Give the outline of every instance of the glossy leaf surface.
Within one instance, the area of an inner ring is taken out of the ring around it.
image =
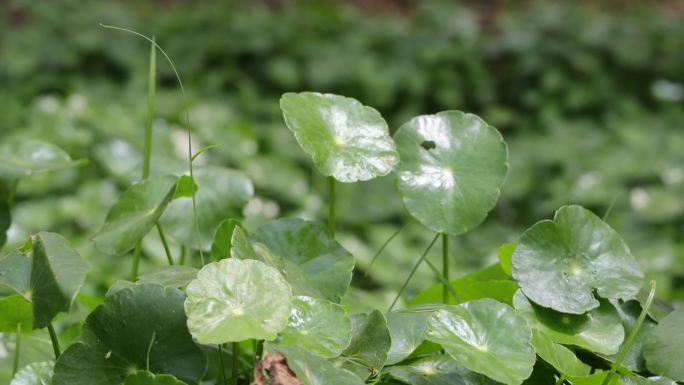
[[[212,259],[216,261],[222,259],[230,257],[230,253],[232,241],[232,238],[235,227],[240,226],[240,222],[236,219],[230,218],[231,219],[226,219],[220,222],[214,233],[211,248],[211,253]]]
[[[524,233],[512,256],[512,272],[526,296],[539,305],[566,313],[581,314],[600,306],[593,294],[594,289],[602,298],[631,299],[636,295],[642,284],[643,274],[626,244],[617,233],[593,213],[579,206],[565,206],[557,210],[553,221],[547,220],[538,222]]]
[[[518,385],[531,374],[536,358],[531,343],[532,333],[524,318],[516,314],[514,310],[508,306],[491,299],[483,299],[469,302],[456,306],[447,306],[433,313],[428,325],[427,340],[443,345],[447,353],[459,363],[469,369],[501,382],[511,385]]]
[[[337,95],[310,92],[286,93],[281,97],[280,104],[287,125],[304,151],[311,156],[316,167],[323,175],[330,176],[342,182],[352,182],[363,181],[388,174],[398,162],[399,158],[393,141],[389,134],[388,126],[380,114],[375,109],[361,104],[355,99]]]
[[[571,350],[555,342],[539,330],[533,330],[532,344],[538,356],[561,373],[565,375],[581,376],[588,375],[590,368],[579,360]]]
[[[625,336],[624,329],[617,311],[611,304],[604,300],[599,307],[586,314],[579,315],[562,313],[534,304],[526,298],[522,291],[518,291],[514,297],[514,306],[518,313],[526,318],[532,328],[540,330],[554,341],[558,343],[578,346],[588,350],[603,354],[616,354]]]
[[[416,385],[493,385],[498,383],[488,378],[483,378],[482,375],[471,371],[460,365],[449,356],[441,355],[433,356],[422,358],[405,365],[389,367],[387,371],[391,376],[407,384]]]
[[[467,232],[480,224],[495,205],[508,170],[506,145],[500,133],[477,116],[456,111],[447,111],[432,115],[418,116],[401,126],[394,136],[401,159],[397,169],[397,185],[404,204],[409,213],[424,225],[434,231],[457,235]]]
[[[388,353],[386,365],[392,365],[398,363],[411,355],[425,339],[425,334],[427,330],[427,325],[431,314],[428,312],[390,312],[386,314],[387,323],[391,337],[391,345]]]
[[[188,297],[185,303],[185,311],[188,315],[188,327],[195,338],[201,343],[211,343],[215,344],[253,339],[273,340],[287,326],[292,307],[292,298],[291,289],[282,276],[276,269],[256,260],[243,260],[232,258],[205,265],[199,272],[196,279],[189,284],[186,290]]]
[[[343,367],[349,369],[362,377],[367,377],[371,372],[375,373],[379,372],[386,363],[388,354],[391,344],[391,338],[386,319],[384,315],[376,309],[368,314],[356,314],[352,316],[352,335],[351,342],[342,354],[346,361],[352,360],[354,363],[347,362]],[[371,370],[368,373],[366,369]]]
[[[276,256],[280,257],[289,262],[285,267],[287,278],[292,284],[293,288],[311,286],[324,298],[337,303],[348,289],[354,265],[354,257],[330,236],[326,228],[318,223],[295,218],[287,218],[268,222],[260,227],[252,236],[252,240],[263,244]],[[309,288],[305,294],[295,290],[295,294],[312,295]],[[296,268],[290,269],[289,264]]]
[[[177,177],[166,175],[151,178],[134,184],[121,194],[118,200],[108,213],[103,226],[93,238],[96,248],[107,255],[121,255],[133,249],[151,229],[163,213],[172,197],[176,187]]]
[[[303,296],[298,296],[293,299],[293,305],[288,325],[280,334],[276,342],[279,346],[298,346],[310,352],[325,358],[331,358],[339,356],[351,342],[352,322],[346,311],[342,306],[323,299]]]
[[[120,385],[131,372],[147,367],[147,358],[149,349],[149,367],[152,372],[170,374],[186,382],[193,384],[205,373],[206,357],[194,343],[186,325],[187,321],[183,307],[185,296],[182,291],[153,284],[143,284],[128,288],[124,288],[107,297],[104,303],[89,315],[83,328],[81,339],[65,350],[56,363],[53,385]]]
[[[189,284],[192,280],[196,278],[199,269],[193,267],[181,265],[174,265],[165,267],[157,271],[144,274],[139,277],[139,283],[155,283],[163,286],[177,288],[183,288]]]
[[[684,381],[684,365],[682,365],[684,354],[684,333],[681,331],[684,324],[684,309],[678,309],[671,313],[660,321],[658,325],[646,336],[643,348],[643,352],[648,370],[654,374],[666,376],[677,381]]]

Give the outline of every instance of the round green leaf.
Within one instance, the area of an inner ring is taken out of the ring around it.
[[[532,344],[537,354],[541,358],[561,373],[565,375],[582,376],[588,375],[590,368],[579,360],[571,350],[555,342],[549,337],[539,330],[533,329],[533,333]]]
[[[156,223],[166,208],[174,193],[177,180],[175,176],[165,175],[148,179],[134,184],[121,194],[118,200],[108,213],[103,226],[92,239],[97,249],[108,255],[121,255],[134,248]]]
[[[500,133],[477,116],[456,111],[447,111],[432,115],[418,116],[401,126],[394,136],[401,159],[397,169],[397,187],[408,212],[424,225],[434,231],[456,235],[464,233],[479,225],[496,203],[508,171],[507,147]]]
[[[684,324],[684,309],[678,309],[663,318],[659,323],[646,337],[643,348],[643,352],[646,362],[646,366],[650,372],[659,375],[663,375],[678,381],[684,381],[684,365],[682,364],[684,355],[684,334],[681,329]]]
[[[206,365],[206,357],[193,341],[186,324],[187,320],[183,307],[185,297],[182,291],[174,288],[167,288],[154,284],[143,284],[128,288],[124,288],[105,298],[105,302],[89,315],[84,326],[80,340],[69,347],[56,361],[53,385],[120,385],[130,373],[147,367],[148,359],[150,372],[170,374],[183,381],[194,384],[204,373]]]
[[[579,206],[565,206],[557,210],[553,221],[545,220],[538,222],[524,233],[512,256],[512,272],[526,296],[539,305],[566,313],[581,314],[599,306],[599,302],[593,295],[594,289],[602,298],[631,299],[637,294],[642,284],[643,275],[636,261],[625,243],[617,233],[593,213]]]
[[[430,313],[426,312],[400,312],[390,312],[386,314],[387,323],[391,338],[391,345],[389,350],[386,364],[391,365],[395,364],[407,358],[424,342],[428,321],[430,317]]]
[[[259,261],[253,260],[242,260],[231,258],[208,264],[199,271],[197,278],[190,283],[186,290],[188,297],[185,303],[185,311],[188,315],[188,327],[195,338],[201,343],[216,344],[254,339],[272,340],[287,326],[292,306],[292,298],[291,289],[277,270]]]
[[[434,312],[429,321],[427,335],[428,340],[442,345],[448,354],[462,365],[471,370],[485,375],[497,381],[511,385],[518,385],[531,374],[536,358],[531,343],[532,333],[524,318],[516,314],[514,310],[508,306],[491,299],[481,299],[454,306],[449,306]]]
[[[276,341],[276,345],[287,346],[298,346],[322,357],[331,358],[339,356],[351,342],[352,323],[346,311],[342,306],[326,300],[304,296],[298,296],[293,299],[293,306],[287,327],[281,333]]]
[[[200,236],[200,244],[203,250],[210,250],[216,227],[226,218],[235,217],[241,214],[243,207],[253,195],[254,189],[250,180],[241,172],[222,167],[212,166],[196,166],[194,170],[194,179],[198,186],[195,196],[196,212]],[[170,202],[160,221],[167,233],[183,245],[191,248],[196,249],[198,244],[194,225],[192,197],[180,197]]]
[[[387,175],[399,161],[394,143],[389,135],[388,126],[380,114],[375,109],[361,104],[355,99],[337,95],[310,92],[286,93],[281,97],[280,104],[287,125],[304,151],[311,156],[316,167],[323,175],[330,176],[341,182],[353,182],[369,180],[379,176]]]
[[[179,380],[173,376],[169,375],[162,374],[156,375],[150,372],[143,370],[141,370],[134,373],[129,374],[125,379],[122,385],[185,385],[185,383]]]
[[[16,374],[9,385],[51,385],[52,381],[54,362],[38,362],[30,364],[19,371]]]
[[[7,179],[14,179],[25,176],[31,175],[32,173],[56,170],[82,165],[87,162],[82,160],[73,161],[69,155],[62,149],[52,144],[43,141],[32,139],[12,139],[3,143],[0,147],[0,178]]]
[[[287,359],[288,366],[296,375],[299,380],[305,385],[362,385],[365,383],[351,372],[343,368],[338,368],[329,361],[323,358],[310,353],[305,350],[295,346],[288,347],[282,346],[267,346],[268,350],[281,352]]]
[[[377,373],[382,369],[386,362],[391,344],[391,337],[385,316],[379,310],[375,310],[367,314],[356,314],[352,316],[352,337],[349,345],[342,354],[344,363],[343,367],[355,373],[362,378],[365,378],[372,373]]]
[[[621,382],[620,385],[677,385],[676,382],[666,377],[659,376],[646,378],[635,375],[631,375],[629,376],[623,376],[620,378]]]
[[[513,301],[516,311],[527,319],[532,328],[540,330],[555,342],[563,344],[574,345],[595,352],[608,355],[617,353],[620,346],[624,339],[625,333],[619,316],[616,310],[609,302],[602,300],[599,307],[585,314],[580,315],[561,313],[535,304],[528,300],[520,289],[515,295]]]
[[[388,367],[387,371],[391,376],[410,385],[494,385],[498,383],[488,378],[483,380],[482,375],[471,371],[467,369],[449,357],[444,355],[435,355],[416,360],[406,365]]]
[[[0,288],[6,287],[20,295],[27,297],[26,296],[30,289],[30,282],[31,260],[29,256],[17,250],[15,250],[0,260]]]
[[[31,259],[30,290],[25,296],[31,300],[33,311],[33,328],[45,328],[59,312],[67,312],[85,280],[85,276],[89,266],[82,261],[80,256],[63,237],[56,233],[40,232],[32,237],[33,250]]]
[[[232,236],[235,228],[240,226],[240,221],[231,217],[230,219],[226,219],[219,223],[214,233],[211,249],[212,260],[218,260],[230,257],[231,243]]]
[[[295,294],[311,295],[312,288],[318,291],[321,297],[337,303],[348,289],[351,279],[354,262],[354,257],[330,236],[326,228],[318,223],[295,218],[286,218],[270,221],[261,226],[253,236],[252,240],[263,244],[275,255],[289,262],[285,267],[288,272],[286,277],[295,289]],[[297,291],[297,287],[310,287],[304,292]],[[295,279],[304,282],[293,282]]]

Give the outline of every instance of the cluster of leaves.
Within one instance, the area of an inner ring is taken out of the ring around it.
[[[57,361],[32,364],[18,372],[10,384],[102,385],[199,384],[215,377],[206,365],[215,358],[220,362],[216,383],[226,383],[223,346],[231,342],[232,384],[247,378],[263,354],[282,354],[301,384],[393,384],[424,385],[501,383],[506,385],[559,383],[584,384],[673,384],[684,379],[681,364],[684,313],[654,299],[655,283],[643,289],[644,276],[623,239],[604,221],[582,206],[562,206],[552,220],[542,220],[525,231],[516,243],[501,246],[498,263],[456,281],[448,280],[448,235],[457,236],[475,229],[495,206],[508,171],[508,149],[500,133],[476,115],[455,111],[417,116],[400,127],[392,138],[381,114],[353,99],[331,94],[306,92],[284,94],[280,103],[286,123],[319,172],[329,179],[329,226],[294,217],[268,221],[254,231],[247,231],[236,217],[215,221],[220,200],[250,194],[243,176],[233,175],[217,187],[217,175],[208,173],[213,180],[184,175],[165,174],[141,179],[121,194],[92,240],[99,251],[118,258],[135,249],[156,225],[168,254],[162,227],[187,247],[197,245],[203,265],[198,269],[175,262],[169,253],[169,267],[113,285],[102,303],[89,313],[78,336],[62,354],[52,322],[58,313],[69,311],[88,269],[62,236],[42,231],[0,261],[0,283],[8,295],[1,299],[0,324],[5,332],[48,327]],[[410,216],[437,234],[406,281],[424,261],[441,283],[422,292],[404,309],[375,310],[352,314],[341,302],[350,287],[356,258],[335,240],[335,183],[357,183],[393,173],[399,195]],[[45,151],[41,141],[21,145],[21,157],[9,152],[0,164],[9,179],[60,166],[45,160],[59,151]],[[439,272],[425,256],[440,235],[443,240],[443,272]],[[183,222],[163,219],[173,210],[185,210]],[[63,167],[79,165],[62,155]],[[211,261],[205,265],[203,251],[210,251]],[[213,236],[205,240],[206,228],[214,228]],[[198,220],[194,239],[191,219]]]

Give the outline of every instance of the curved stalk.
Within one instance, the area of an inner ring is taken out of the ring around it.
[[[165,234],[161,225],[157,221],[156,226],[157,230],[165,252],[169,265],[174,265],[173,259],[171,253]]]
[[[219,368],[220,372],[217,380],[221,380],[220,384],[224,385],[226,384],[225,367],[223,353],[223,349],[222,344],[218,344],[219,356]]]

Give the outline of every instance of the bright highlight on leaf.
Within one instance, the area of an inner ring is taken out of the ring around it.
[[[627,246],[617,233],[593,213],[579,206],[564,206],[557,211],[553,221],[547,220],[538,222],[524,233],[512,256],[512,272],[526,296],[539,305],[566,313],[581,314],[599,306],[599,302],[593,295],[594,289],[602,298],[631,299],[637,294],[642,284],[643,274]]]
[[[341,182],[351,182],[364,181],[388,174],[398,162],[398,155],[385,121],[375,109],[361,104],[355,99],[337,95],[312,92],[286,93],[281,97],[280,104],[287,125],[304,151],[311,156],[316,167],[323,175],[330,176]]]
[[[272,340],[287,326],[292,306],[292,298],[291,289],[282,276],[276,269],[256,260],[242,260],[231,258],[205,265],[199,272],[196,279],[189,284],[186,290],[188,296],[185,302],[185,311],[188,316],[188,327],[193,336],[202,344],[217,344],[254,339]]]
[[[456,111],[447,111],[432,115],[418,116],[401,126],[394,136],[401,159],[397,169],[397,186],[405,206],[409,213],[424,225],[436,232],[454,235],[465,233],[479,225],[495,205],[508,171],[507,147],[500,133],[475,115]]]
[[[415,385],[494,385],[498,383],[477,373],[470,371],[449,357],[444,355],[434,355],[428,357],[422,358],[405,365],[395,366],[388,368],[388,372],[394,377],[408,384]]]
[[[105,224],[92,239],[97,249],[106,254],[119,256],[133,249],[155,224],[165,210],[175,191],[177,180],[176,176],[166,175],[151,178],[137,183],[122,193],[115,205],[111,208],[105,220]]]
[[[524,318],[516,314],[514,310],[508,306],[491,299],[481,299],[454,306],[446,306],[434,313],[429,321],[427,335],[428,340],[442,345],[448,354],[457,362],[470,370],[483,374],[496,381],[511,385],[518,385],[531,374],[536,359],[534,350],[531,345],[532,333]]]
[[[9,385],[51,385],[52,381],[54,362],[37,362],[28,365],[16,373]]]

